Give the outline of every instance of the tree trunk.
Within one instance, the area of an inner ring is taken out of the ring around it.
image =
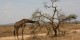
[[[54,36],[58,36],[58,30],[56,29],[54,29],[54,34],[55,32]]]

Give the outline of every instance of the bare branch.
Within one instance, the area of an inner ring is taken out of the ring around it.
[[[58,2],[60,0],[49,0],[52,2]]]

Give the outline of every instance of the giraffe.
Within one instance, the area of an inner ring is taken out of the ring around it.
[[[19,40],[18,35],[19,28],[22,28],[22,40],[23,40],[23,32],[26,25],[26,23],[34,23],[38,21],[34,21],[29,19],[23,19],[19,21],[14,24],[14,36],[17,36],[18,40]]]

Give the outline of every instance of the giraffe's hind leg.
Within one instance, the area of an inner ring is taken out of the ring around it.
[[[14,34],[12,35],[16,36],[16,30],[14,28]]]
[[[16,38],[19,40],[18,33],[18,29],[14,29],[14,38],[18,37]]]
[[[16,31],[14,29],[14,40],[16,37]]]
[[[17,39],[19,40],[18,33],[19,29],[15,29],[17,30],[15,31],[17,36]]]

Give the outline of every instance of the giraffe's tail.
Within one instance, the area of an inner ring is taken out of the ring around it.
[[[14,34],[13,34],[15,37],[15,31],[14,29]]]
[[[14,37],[15,35],[15,29],[14,31]]]
[[[15,24],[14,26],[14,30],[13,33],[14,31],[13,35],[15,36],[16,35]]]

